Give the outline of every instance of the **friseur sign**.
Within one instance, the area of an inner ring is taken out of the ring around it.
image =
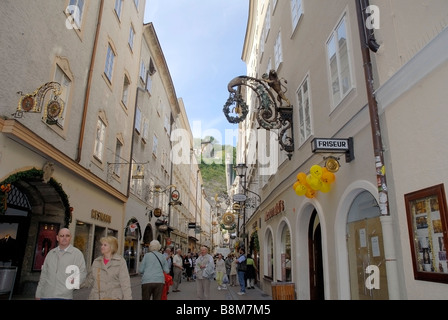
[[[346,154],[346,162],[349,162],[354,159],[353,137],[345,139],[337,138],[315,138],[311,141],[312,153],[321,152],[344,153]]]

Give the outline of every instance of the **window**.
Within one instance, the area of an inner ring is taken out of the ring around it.
[[[309,82],[308,75],[297,91],[298,104],[299,122],[300,127],[299,130],[300,140],[300,144],[302,144],[311,136],[312,132],[312,128],[310,110],[310,105]]]
[[[282,31],[279,31],[275,44],[274,48],[275,62],[275,69],[278,70],[280,65],[283,61],[282,51],[281,32]]]
[[[59,66],[60,65],[56,65],[56,69],[54,79],[57,82],[61,85],[61,93],[59,97],[63,102],[64,104],[61,116],[56,120],[58,120],[58,124],[60,127],[64,127],[65,117],[67,111],[68,101],[70,96],[71,84],[72,83],[70,79],[65,73]]]
[[[131,49],[132,51],[133,47],[134,39],[135,35],[135,31],[132,25],[131,25],[130,29],[128,42],[129,46]]]
[[[171,125],[170,127],[169,115],[165,115],[164,127],[166,132],[167,132],[168,136],[170,133],[170,129]]]
[[[122,148],[123,144],[122,143],[118,138],[116,142],[115,154],[114,167],[114,171],[113,171],[119,178],[120,174],[121,164],[120,165],[121,160],[121,156]]]
[[[69,4],[68,11],[73,18],[75,23],[79,30],[80,28],[81,30],[81,25],[83,16],[84,4],[84,0],[70,0]]]
[[[115,11],[117,15],[117,16],[121,21],[121,15],[123,3],[123,0],[116,0],[115,5]]]
[[[105,139],[106,131],[106,126],[102,119],[100,117],[97,122],[94,151],[94,155],[98,160],[102,161],[103,157]]]
[[[153,137],[153,145],[152,152],[154,156],[157,156],[158,142],[158,138],[155,134]]]
[[[125,74],[124,79],[122,95],[122,102],[125,107],[127,107],[129,96],[129,90],[130,82],[127,76]]]
[[[348,47],[347,31],[346,22],[346,17],[344,16],[332,34],[327,44],[327,48],[329,63],[331,82],[331,92],[334,108],[344,98],[352,87],[352,83]]]
[[[142,117],[141,111],[139,107],[136,108],[135,125],[135,129],[138,134],[140,134],[141,131]]]
[[[145,142],[148,140],[149,134],[149,120],[145,118],[143,118],[142,123],[143,123],[142,128],[142,136],[143,142],[147,143]]]
[[[113,68],[114,64],[115,54],[110,44],[108,47],[106,59],[105,71],[104,72],[110,82],[112,82],[112,78]]]
[[[146,66],[143,60],[141,60],[139,76],[140,76],[141,82],[142,80],[144,84],[146,80],[147,71]]]
[[[296,29],[301,17],[302,17],[303,13],[302,2],[302,0],[291,0],[291,9],[292,23],[292,27],[293,33],[295,29]]]

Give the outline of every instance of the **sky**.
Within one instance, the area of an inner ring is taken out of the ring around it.
[[[194,138],[203,138],[207,136],[213,136],[218,144],[236,145],[236,137],[232,141],[224,135],[227,129],[237,133],[238,125],[229,123],[222,110],[229,96],[227,85],[235,77],[246,74],[246,64],[241,60],[246,30],[248,17],[249,0],[146,0],[144,22],[153,24],[168,66],[177,96],[183,100]]]

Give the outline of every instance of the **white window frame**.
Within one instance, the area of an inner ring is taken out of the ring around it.
[[[114,63],[116,55],[110,43],[108,46],[106,58],[105,67],[104,73],[110,82],[112,83],[112,79],[113,73]]]
[[[123,5],[123,0],[116,0],[114,9],[119,20],[121,20],[121,16]]]
[[[131,25],[130,27],[128,43],[131,50],[133,50],[134,41],[135,37],[135,30],[133,26]]]
[[[99,117],[97,121],[95,140],[94,147],[94,156],[100,161],[104,160],[103,159],[104,151],[105,144],[106,132],[107,127],[104,121]]]
[[[129,97],[130,81],[126,74],[125,76],[124,74],[123,86],[122,95],[122,101],[123,105],[127,108],[128,103],[129,101]]]
[[[309,75],[306,75],[305,79],[304,79],[299,87],[296,92],[298,104],[297,102],[297,108],[299,120],[299,146],[303,145],[313,134],[312,115],[312,108],[311,101],[310,86]],[[304,89],[306,85],[306,90]],[[308,105],[305,104],[308,103]]]
[[[139,134],[140,136],[142,124],[142,113],[139,107],[137,106],[136,110],[135,121],[135,128],[134,128],[138,135]]]
[[[85,0],[70,0],[69,5],[70,6],[74,6],[78,7],[78,12],[76,13],[72,11],[70,11],[70,13],[73,17],[74,20],[73,21],[75,22],[78,29],[81,30],[82,21],[83,17],[84,8],[85,4]]]
[[[303,15],[304,14],[303,9],[303,5],[302,0],[291,0],[291,13],[292,25],[292,29],[293,33],[294,33],[299,23],[299,22]]]
[[[333,30],[326,43],[329,85],[330,97],[332,104],[332,110],[334,110],[344,99],[354,87],[353,75],[352,74],[353,70],[351,52],[351,44],[349,36],[349,30],[350,30],[346,13],[344,13],[342,17],[338,22],[336,26]],[[341,61],[341,49],[339,45],[339,41],[335,41],[334,40],[339,38],[339,29],[344,23],[345,29],[346,61],[346,68],[342,68],[343,64]],[[336,74],[332,70],[332,60],[336,62]],[[330,51],[330,46],[332,41],[335,49]],[[334,51],[334,58],[332,59],[330,55],[332,51]],[[342,69],[346,70],[348,67],[348,71],[342,72]],[[347,75],[343,78],[343,74]]]
[[[279,30],[275,43],[274,48],[274,56],[275,70],[277,70],[278,71],[280,66],[283,61],[282,44],[281,34],[281,30]]]

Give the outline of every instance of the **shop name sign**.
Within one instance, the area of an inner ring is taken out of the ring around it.
[[[346,153],[346,162],[349,162],[354,159],[353,142],[353,138],[342,139],[338,138],[314,138],[311,142],[312,152],[314,153],[319,152]]]
[[[111,216],[107,214],[101,212],[94,209],[92,209],[91,213],[91,217],[92,219],[108,223],[111,223]]]
[[[274,207],[268,210],[267,211],[265,215],[265,221],[267,221],[279,214],[285,211],[284,201],[283,200],[279,200],[275,205]]]

